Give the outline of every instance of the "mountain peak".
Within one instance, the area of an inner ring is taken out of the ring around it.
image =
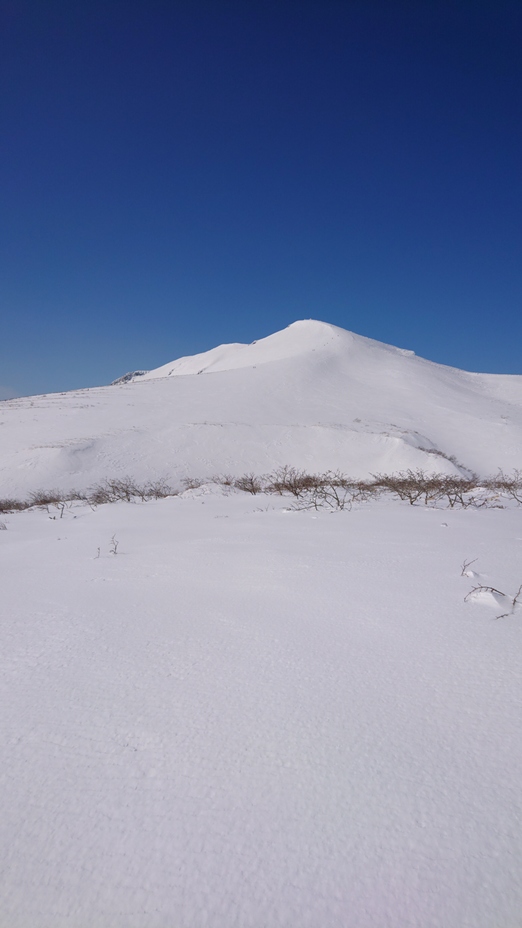
[[[286,328],[264,338],[255,340],[251,344],[235,343],[221,345],[202,353],[177,359],[143,375],[139,379],[154,379],[162,377],[199,374],[253,367],[260,365],[307,355],[313,351],[348,347],[354,340],[361,337],[333,325],[314,319],[296,320]]]

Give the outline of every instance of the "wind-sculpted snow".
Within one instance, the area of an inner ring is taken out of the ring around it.
[[[5,515],[0,544],[3,565],[0,700],[2,706],[0,792],[1,923],[10,928],[269,928],[509,928],[520,925],[522,883],[520,678],[522,666],[520,611],[495,621],[506,604],[487,596],[464,597],[480,582],[512,598],[522,583],[520,510],[437,510],[382,501],[339,513],[286,511],[288,499],[221,492],[215,485],[146,504],[120,503],[95,509],[79,505]]]
[[[473,374],[429,362],[405,351],[309,319],[250,345],[222,346],[204,354],[175,361],[132,382],[66,393],[18,399],[0,403],[0,494],[7,496],[24,496],[37,488],[82,489],[105,479],[130,475],[138,481],[166,478],[172,484],[184,477],[206,477],[216,473],[267,472],[286,464],[312,472],[339,469],[355,477],[419,468],[431,472],[488,474],[521,467],[522,427],[522,377]]]

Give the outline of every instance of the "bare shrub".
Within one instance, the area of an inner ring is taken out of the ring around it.
[[[172,487],[171,488],[163,478],[146,486],[146,499],[159,499],[166,498],[170,496],[177,495]]]
[[[378,498],[382,491],[382,489],[374,480],[368,481],[361,480],[357,481],[354,481],[351,487],[354,498],[360,501],[366,501],[372,498]]]
[[[101,483],[91,488],[88,497],[89,503],[94,506],[111,502],[112,500],[110,493],[107,487]]]
[[[107,481],[108,488],[114,500],[119,500],[131,502],[137,497],[143,498],[142,489],[129,475],[119,479],[115,479]]]
[[[265,489],[269,492],[281,495],[288,493],[299,498],[314,488],[320,486],[322,482],[320,475],[308,474],[291,466],[285,466],[276,470],[274,474],[268,475]]]
[[[235,479],[234,486],[238,489],[253,495],[263,492],[265,481],[263,477],[259,477],[252,473],[249,473]]]
[[[47,491],[41,490],[37,490],[30,494],[28,502],[30,507],[38,507],[45,508],[53,504],[57,504],[64,501],[64,494],[56,490]]]
[[[28,502],[9,498],[0,499],[0,513],[6,513],[18,511],[22,511],[28,508],[30,504]]]
[[[211,478],[210,482],[220,486],[234,488],[236,478],[229,474],[224,474],[222,475],[216,475]]]
[[[92,505],[98,505],[120,501],[134,502],[138,499],[142,501],[163,498],[174,494],[174,492],[164,479],[149,484],[139,484],[129,477],[108,479],[100,484],[94,486],[83,498]]]
[[[402,500],[407,500],[412,506],[422,498],[426,505],[439,497],[444,474],[427,474],[421,470],[410,470],[395,474],[379,474],[373,475],[375,488],[382,491],[395,494]]]
[[[206,481],[202,478],[194,478],[186,477],[181,479],[181,483],[184,490],[199,489]]]
[[[353,496],[350,490],[337,485],[324,483],[326,484],[313,487],[304,495],[300,497],[294,507],[296,510],[312,509],[319,510],[324,509],[332,511],[349,510],[352,508]]]
[[[68,501],[80,501],[84,502],[88,501],[88,491],[71,490],[73,491],[68,492],[63,496],[63,500]]]
[[[497,505],[500,496],[507,496],[522,505],[522,471],[516,470],[509,476],[500,471],[497,476],[480,479],[469,471],[468,476],[424,473],[421,469],[388,474],[374,474],[370,480],[354,479],[339,471],[327,471],[323,473],[309,473],[286,464],[267,476],[248,473],[236,478],[228,473],[209,478],[183,478],[181,482],[184,489],[196,489],[208,482],[256,495],[264,492],[292,496],[306,508],[347,509],[356,501],[363,502],[387,492],[413,505],[423,501],[425,505],[443,504],[450,508],[478,508]],[[141,484],[129,476],[105,480],[85,491],[36,490],[25,501],[8,498],[0,499],[0,513],[19,511],[32,507],[58,507],[61,519],[68,503],[75,500],[86,502],[92,506],[119,501],[131,502],[165,498],[177,494],[164,478],[153,482]],[[450,456],[434,450],[432,453],[451,460]]]
[[[476,508],[484,506],[488,504],[488,498],[480,498],[475,495],[478,487],[478,477],[475,475],[469,478],[454,476],[445,476],[440,481],[439,497],[447,501],[449,508],[453,508],[457,507],[462,508]]]
[[[102,484],[95,485],[92,489],[89,495],[89,500],[96,504],[123,501],[131,502],[137,498],[143,498],[142,489],[130,477],[106,479]]]
[[[332,489],[349,491],[351,500],[365,500],[378,494],[379,490],[373,481],[356,480],[338,471],[331,471],[311,474],[286,465],[267,477],[266,491],[282,495],[286,493],[293,495],[298,499],[308,499],[316,490],[318,498]]]
[[[428,474],[420,470],[409,470],[395,474],[380,474],[374,475],[374,485],[384,491],[396,495],[403,500],[407,500],[412,506],[422,499],[425,505],[434,504],[439,501],[445,501],[449,508],[480,508],[488,506],[492,503],[491,497],[481,495],[479,478],[474,473],[466,477],[458,475]]]
[[[488,478],[485,482],[486,485],[501,492],[518,503],[522,505],[522,471],[515,469],[511,475],[505,475],[501,469],[495,478]]]

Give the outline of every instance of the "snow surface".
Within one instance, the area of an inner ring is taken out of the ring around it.
[[[513,596],[522,581],[522,509],[443,511],[382,500],[339,513],[285,511],[289,500],[224,493],[209,487],[157,502],[89,507],[76,504],[64,512],[35,510],[3,516],[0,546],[2,566],[1,678],[2,804],[0,907],[3,925],[18,928],[385,928],[516,928],[522,912],[522,860],[521,615],[495,620],[500,603],[463,601],[479,582]],[[461,576],[461,564],[476,558],[469,576]]]
[[[226,345],[192,358],[184,358],[140,376],[135,382],[42,396],[21,398],[0,403],[0,496],[23,496],[36,489],[82,490],[101,480],[129,475],[138,480],[165,478],[175,484],[183,477],[209,477],[217,473],[267,472],[286,463],[313,471],[338,468],[355,477],[410,468],[453,473],[469,469],[483,475],[519,467],[522,442],[522,376],[466,373],[418,358],[412,352],[388,346],[321,322],[306,319],[251,345]]]
[[[381,499],[337,513],[291,511],[289,499],[230,493],[211,485],[157,502],[28,510],[0,517],[1,600],[0,661],[1,750],[0,923],[8,928],[452,928],[520,928],[522,910],[522,741],[520,704],[522,608],[510,608],[522,581],[522,509],[440,510]],[[355,476],[414,467],[447,472],[509,470],[522,464],[522,377],[472,374],[434,364],[406,352],[309,319],[249,346],[223,346],[116,385],[0,403],[0,497],[25,495],[39,488],[81,489],[126,474],[139,481],[270,471],[284,463],[312,471],[338,468]]]

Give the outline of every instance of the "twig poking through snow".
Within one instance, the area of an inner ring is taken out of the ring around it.
[[[511,611],[500,615],[495,618],[499,619],[502,618],[507,617],[515,612],[517,605],[520,605],[520,597],[522,593],[522,584],[521,584],[516,595],[512,600],[512,606]]]
[[[516,595],[512,597],[497,589],[490,586],[480,584],[472,588],[464,598],[465,603],[473,599],[480,599],[482,594],[490,594],[494,601],[498,601],[497,597],[510,603],[512,608],[508,611],[497,616],[496,619],[507,617],[513,615],[518,606],[522,605],[520,601],[522,594],[522,583],[520,586]]]
[[[461,575],[462,577],[471,575],[468,572],[469,567],[479,559],[477,558],[474,559],[469,561],[464,561],[462,565],[461,566]]]

